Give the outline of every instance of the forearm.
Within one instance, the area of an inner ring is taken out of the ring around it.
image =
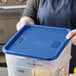
[[[27,3],[26,8],[25,8],[22,16],[16,26],[17,30],[21,29],[24,25],[29,24],[35,24],[37,20],[37,12],[39,4],[39,1],[41,0],[28,0]]]
[[[26,16],[32,18],[36,24],[37,20],[37,13],[39,5],[40,0],[27,0],[27,4],[25,9],[24,10],[22,17]]]

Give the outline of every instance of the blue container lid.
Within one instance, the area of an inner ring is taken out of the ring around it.
[[[57,58],[60,54],[67,44],[69,40],[67,38],[66,40],[66,35],[69,33],[70,29],[63,28],[53,27],[44,26],[38,25],[33,25],[30,24],[26,25],[11,38],[6,44],[3,48],[3,52],[6,54],[9,54],[21,56],[33,58],[45,60],[53,60]]]

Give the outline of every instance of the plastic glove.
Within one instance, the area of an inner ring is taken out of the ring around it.
[[[75,46],[76,44],[76,29],[72,30],[71,33],[70,31],[66,37],[67,39],[71,39],[71,41]]]
[[[29,24],[34,24],[34,20],[32,18],[28,17],[22,17],[19,21],[16,26],[17,31],[21,29],[24,25]]]

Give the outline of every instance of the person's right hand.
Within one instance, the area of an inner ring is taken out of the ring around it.
[[[32,18],[28,17],[22,17],[19,21],[16,26],[17,31],[21,29],[24,25],[29,24],[34,24],[34,20]]]

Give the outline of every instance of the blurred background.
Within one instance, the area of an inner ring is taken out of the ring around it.
[[[6,60],[5,62],[5,57],[3,53],[2,52],[2,48],[6,43],[13,35],[14,33],[15,35],[16,29],[16,25],[22,15],[23,11],[26,6],[26,0],[0,0],[0,67],[6,67],[6,62],[5,64]]]

